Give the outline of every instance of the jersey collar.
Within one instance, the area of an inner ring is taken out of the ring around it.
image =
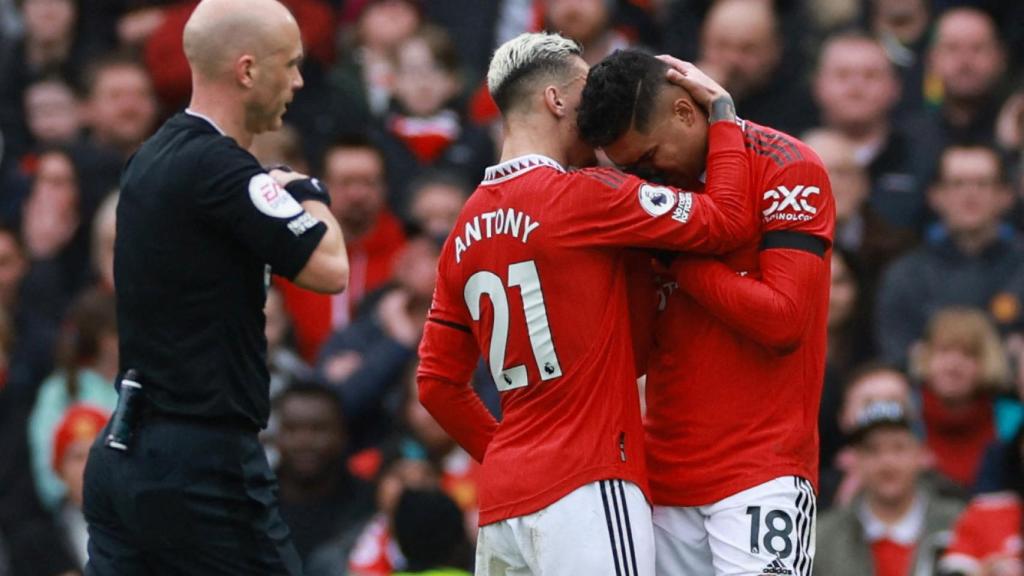
[[[223,136],[227,135],[212,119],[207,116],[200,113],[194,111],[189,108],[184,109],[185,114],[204,120],[208,123],[215,129]]]
[[[546,156],[538,154],[530,154],[518,157],[487,168],[485,174],[483,185],[499,183],[512,178],[529,171],[542,166],[553,168],[561,172],[565,172],[565,169],[556,161]]]

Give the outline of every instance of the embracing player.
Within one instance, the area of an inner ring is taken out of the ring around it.
[[[588,70],[577,43],[551,34],[524,34],[498,48],[488,71],[488,86],[503,115],[505,134],[501,163],[488,169],[484,180],[468,200],[441,254],[434,299],[421,345],[418,378],[421,402],[447,431],[480,462],[480,518],[476,570],[483,575],[527,574],[609,576],[654,574],[653,536],[646,487],[642,425],[630,333],[625,270],[638,256],[630,247],[724,253],[748,242],[756,222],[756,203],[749,198],[750,161],[728,95],[716,85],[702,86],[690,79],[678,80],[698,97],[675,85],[670,88],[690,120],[708,125],[710,109],[707,194],[698,195],[655,185],[611,169],[566,170],[565,166],[593,164],[594,151],[579,139],[575,114]],[[495,422],[468,384],[482,350],[502,397],[503,421]]]
[[[755,237],[720,258],[678,257],[667,271],[647,372],[646,401],[647,460],[653,501],[658,574],[700,576],[810,575],[814,552],[814,525],[818,451],[817,418],[823,379],[834,206],[828,176],[820,160],[805,144],[783,133],[747,122],[740,122],[753,176],[747,193],[760,204]],[[705,163],[699,146],[707,137],[707,125],[671,121],[687,111],[677,108],[662,78],[704,75],[690,64],[631,51],[614,53],[591,70],[579,113],[581,135],[619,165],[658,172],[697,185],[704,169],[708,179],[716,177],[716,167]]]

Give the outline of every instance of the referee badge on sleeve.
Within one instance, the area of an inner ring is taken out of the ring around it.
[[[255,207],[262,213],[275,218],[289,218],[300,214],[303,210],[302,206],[282,187],[269,175],[265,173],[260,173],[251,178],[248,185],[249,196]]]

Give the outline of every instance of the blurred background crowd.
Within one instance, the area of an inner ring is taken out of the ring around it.
[[[581,42],[591,65],[618,48],[637,46],[695,61],[734,94],[740,116],[804,137],[830,171],[837,208],[826,379],[821,414],[821,492],[816,573],[826,575],[1024,574],[1021,567],[1024,422],[1024,83],[1024,1],[1004,0],[284,0],[303,32],[305,85],[290,107],[283,130],[258,137],[252,152],[265,164],[282,162],[319,177],[327,186],[350,253],[351,281],[345,294],[323,297],[275,281],[265,308],[274,411],[265,442],[280,481],[281,508],[310,575],[385,575],[442,566],[469,568],[475,524],[475,465],[418,404],[415,392],[416,351],[432,292],[439,249],[465,200],[498,153],[501,126],[482,80],[492,49],[523,31],[554,30]],[[0,575],[78,574],[85,559],[85,527],[80,511],[82,476],[89,445],[114,407],[119,348],[111,270],[120,166],[163,120],[186,106],[191,85],[180,37],[194,0],[0,0]],[[489,408],[499,410],[496,390],[483,369],[474,384]]]

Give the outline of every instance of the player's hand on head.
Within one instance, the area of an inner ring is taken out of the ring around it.
[[[669,82],[685,89],[704,110],[710,115],[713,111],[713,103],[727,99],[731,103],[731,95],[717,82],[693,64],[668,55],[661,55],[656,57],[669,66],[666,77]]]

